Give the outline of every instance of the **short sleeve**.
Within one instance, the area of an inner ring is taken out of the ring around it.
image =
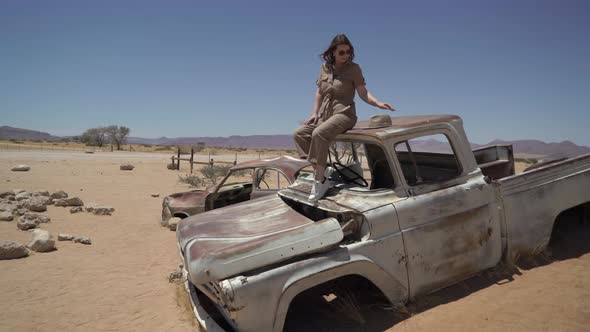
[[[316,80],[316,86],[319,87],[320,87],[320,82],[323,76],[324,69],[324,65],[323,63],[320,67],[320,70]]]
[[[366,83],[360,67],[358,64],[355,64],[355,65],[352,71],[352,76],[353,84],[355,87],[361,85],[365,85]]]

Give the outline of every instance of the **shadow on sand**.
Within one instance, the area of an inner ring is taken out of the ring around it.
[[[555,262],[579,257],[590,252],[590,222],[573,213],[569,214],[565,212],[556,222],[548,248],[539,255],[519,258],[515,265],[502,264],[456,284],[422,297],[399,308],[393,308],[374,286],[359,278],[353,278],[335,283],[296,298],[288,315],[284,330],[289,331],[383,331],[410,317],[440,305],[455,301],[495,284],[501,285],[512,281],[514,275],[519,275],[523,272]]]

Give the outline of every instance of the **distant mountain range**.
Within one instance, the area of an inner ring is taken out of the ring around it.
[[[164,137],[151,139],[150,138],[128,137],[128,143],[135,144],[170,145],[195,145],[200,142],[205,143],[205,146],[243,148],[294,149],[293,139],[291,135],[261,135],[239,136],[236,135],[227,137],[188,137],[168,138]],[[503,144],[512,144],[515,153],[547,156],[549,158],[572,157],[588,153],[590,153],[590,147],[577,145],[570,141],[565,141],[558,143],[547,143],[537,140],[523,140],[507,141],[498,139],[485,144],[479,144],[471,143],[472,147],[476,148],[488,145]],[[51,135],[48,133],[6,126],[0,126],[0,139],[39,140],[46,140],[50,141],[62,139],[62,137]],[[435,141],[423,141],[424,148],[434,151],[439,150],[438,146],[442,143]]]

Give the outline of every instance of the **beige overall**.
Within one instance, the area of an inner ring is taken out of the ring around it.
[[[351,62],[338,70],[330,70],[326,64],[322,64],[317,84],[322,99],[316,122],[299,127],[294,134],[295,143],[301,157],[306,158],[312,163],[322,166],[326,165],[329,146],[336,136],[354,127],[357,120],[354,100],[355,92],[355,86],[365,84],[361,69],[358,64]]]

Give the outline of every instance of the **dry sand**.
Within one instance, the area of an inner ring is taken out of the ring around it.
[[[93,243],[89,246],[67,242],[57,242],[58,250],[50,253],[33,253],[30,257],[0,262],[0,331],[132,331],[193,331],[198,330],[188,309],[186,296],[179,285],[168,283],[168,275],[176,269],[179,261],[175,241],[175,233],[159,226],[162,198],[167,194],[188,189],[186,185],[178,184],[178,172],[165,169],[170,155],[127,153],[0,152],[0,191],[21,188],[31,191],[42,189],[52,191],[61,189],[83,200],[112,206],[116,209],[112,216],[96,216],[86,213],[70,214],[69,209],[50,206],[47,214],[53,219],[40,227],[55,233],[60,232],[90,236]],[[347,324],[347,318],[331,315],[321,321],[318,329],[327,330],[403,331],[414,330],[590,330],[590,314],[588,299],[590,295],[590,250],[587,246],[556,262],[537,264],[535,268],[521,269],[519,273],[497,274],[489,273],[436,293],[411,305],[409,309],[413,316],[368,305],[363,311],[368,323],[361,325]],[[0,222],[0,238],[28,242],[30,234],[17,229],[14,222]],[[30,172],[11,172],[9,168],[22,163],[32,166]],[[129,161],[137,167],[132,171],[119,171],[119,165]],[[299,321],[290,322],[289,330],[299,330]],[[161,197],[151,198],[151,193],[159,193]]]

